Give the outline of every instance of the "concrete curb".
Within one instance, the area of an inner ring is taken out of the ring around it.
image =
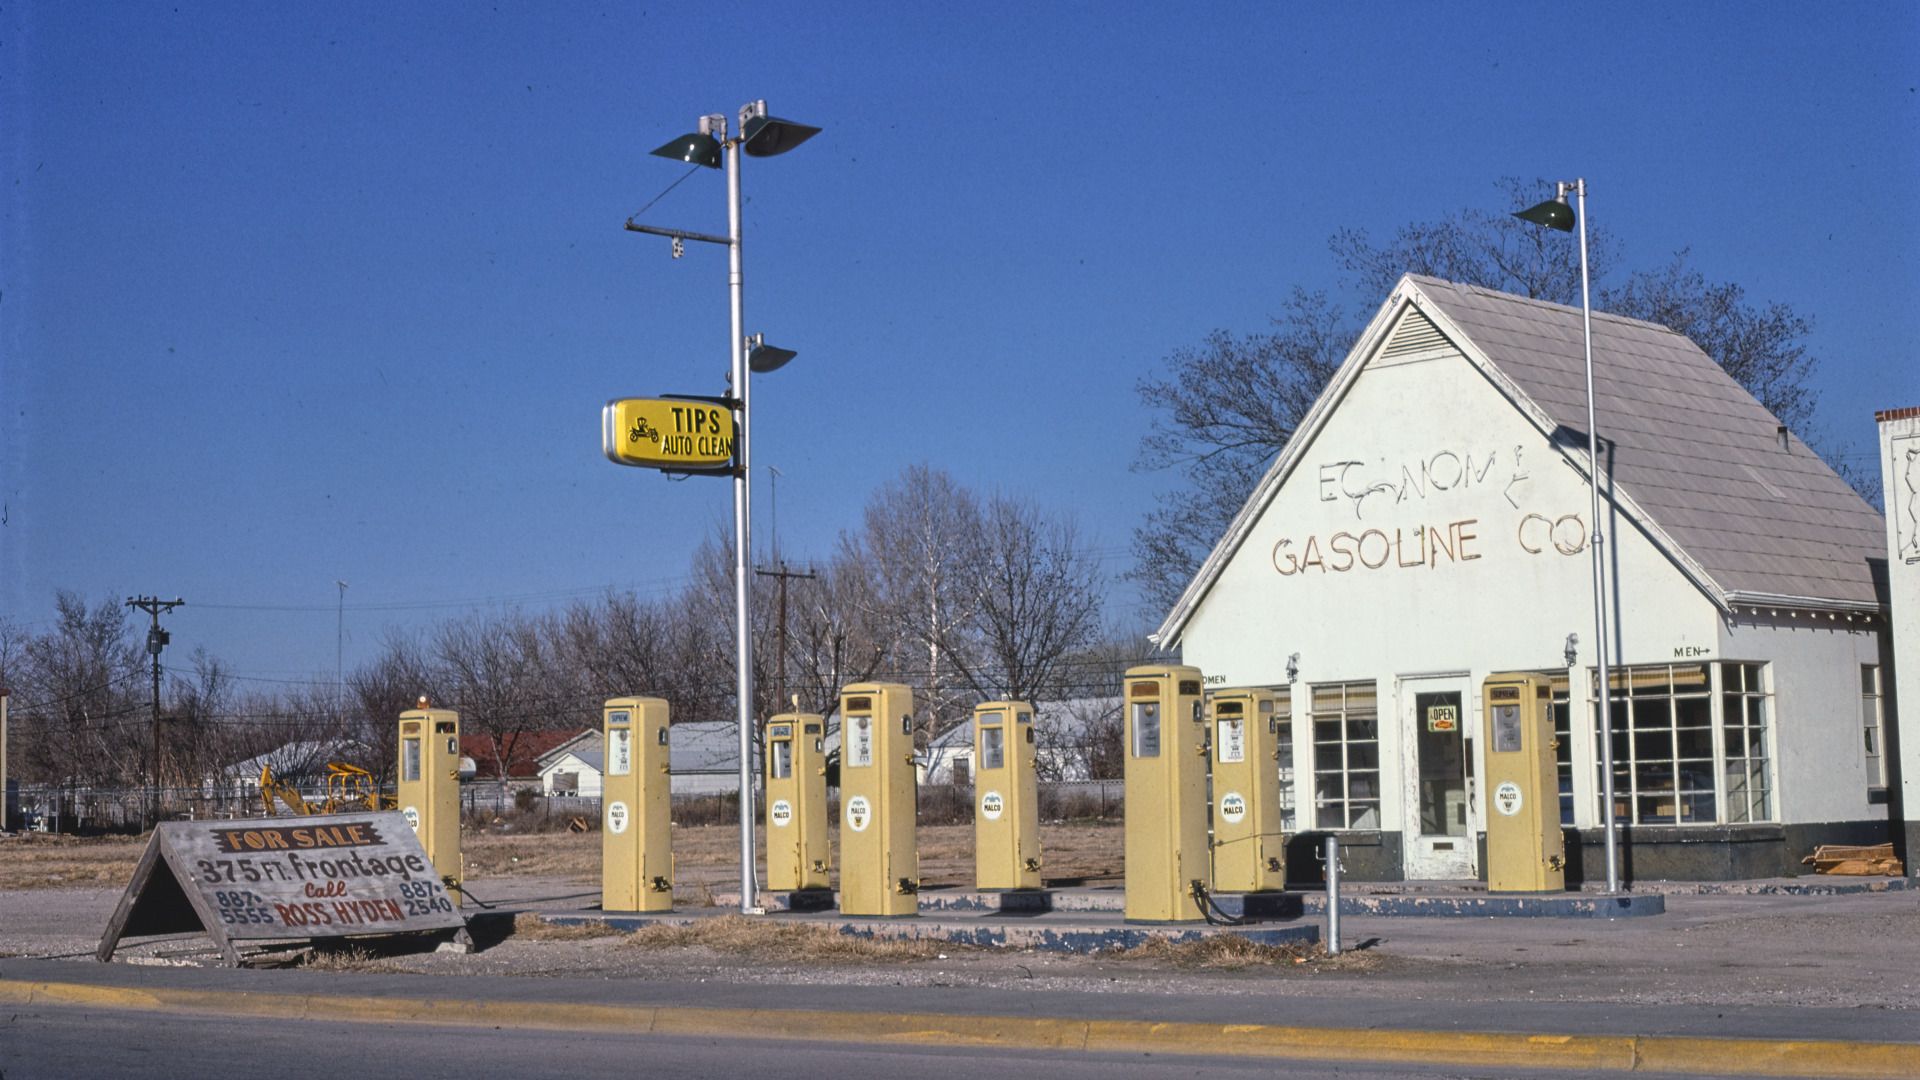
[[[1718,1075],[1902,1078],[1920,1075],[1920,1044],[1825,1041],[1426,1031],[966,1015],[564,1004],[543,1002],[128,988],[0,978],[0,1004],[173,1012],[280,1019],[494,1027],[515,1029],[935,1046],[969,1045],[1010,1049],[1223,1056],[1269,1059]]]

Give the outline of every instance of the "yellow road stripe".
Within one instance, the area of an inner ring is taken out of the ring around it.
[[[1726,1038],[1422,1031],[968,1015],[634,1006],[119,987],[0,979],[0,1004],[200,1013],[327,1021],[405,1023],[552,1030],[946,1046],[969,1045],[1019,1049],[1236,1056],[1281,1059],[1718,1075],[1901,1078],[1920,1076],[1920,1044]]]

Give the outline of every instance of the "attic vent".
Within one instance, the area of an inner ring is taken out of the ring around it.
[[[1409,309],[1401,319],[1390,336],[1380,355],[1385,360],[1448,347],[1450,343],[1438,328],[1423,314],[1416,309]]]

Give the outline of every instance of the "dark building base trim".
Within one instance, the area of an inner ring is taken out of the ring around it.
[[[1405,881],[1402,834],[1398,832],[1362,831],[1330,833],[1323,831],[1310,831],[1289,836],[1286,845],[1286,881],[1289,888],[1316,888],[1324,885],[1324,859],[1326,838],[1333,834],[1339,837],[1342,875],[1349,880],[1377,882]]]
[[[1800,876],[1812,873],[1801,861],[1821,844],[1868,845],[1884,843],[1893,837],[1888,822],[1881,820],[1782,825],[1775,823],[1715,826],[1620,826],[1618,832],[1621,881],[1628,886],[1637,881],[1733,881]],[[1404,882],[1403,834],[1383,831],[1339,832],[1343,877],[1356,882]],[[1603,830],[1566,828],[1567,884],[1570,888],[1606,880],[1605,840]],[[1291,890],[1324,886],[1324,847],[1327,831],[1294,834],[1287,842],[1287,884]],[[1481,880],[1485,880],[1486,852],[1484,835],[1478,837]],[[1906,866],[1908,875],[1920,874],[1913,865]]]
[[[1798,876],[1812,871],[1800,862],[1821,844],[1863,845],[1885,843],[1889,838],[1888,822],[1872,820],[1807,824],[1766,824],[1711,826],[1619,826],[1620,877],[1625,885],[1637,880],[1730,881]],[[1569,859],[1568,884],[1605,881],[1605,835],[1603,829],[1565,829],[1568,854],[1579,853],[1579,859]]]

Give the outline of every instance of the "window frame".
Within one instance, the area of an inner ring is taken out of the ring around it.
[[[1384,819],[1380,692],[1375,679],[1311,684],[1308,689],[1308,732],[1312,758],[1313,794],[1313,816],[1315,827],[1327,831],[1380,831]],[[1371,745],[1374,759],[1370,767],[1355,769],[1352,762],[1354,748]],[[1322,794],[1322,777],[1339,776],[1339,797],[1330,798]],[[1373,728],[1372,738],[1354,738],[1354,724],[1370,718]],[[1355,779],[1372,776],[1372,793],[1365,796],[1355,796]],[[1330,722],[1338,723],[1338,740],[1321,740],[1321,724]],[[1322,694],[1338,693],[1337,706],[1329,710],[1321,707]],[[1352,706],[1361,691],[1370,701],[1370,707],[1362,709]],[[1363,824],[1368,807],[1372,810],[1373,824]],[[1329,763],[1327,755],[1330,750],[1338,755],[1337,762]],[[1338,823],[1329,820],[1329,813],[1338,813]]]
[[[1881,664],[1861,664],[1861,713],[1865,772],[1869,794],[1884,794],[1888,787],[1885,739],[1886,731],[1884,669]]]
[[[1620,824],[1645,827],[1684,827],[1773,824],[1780,820],[1772,665],[1764,661],[1719,660],[1618,666],[1609,669],[1609,711],[1612,721],[1615,815],[1610,819]],[[1594,719],[1592,736],[1595,824],[1604,828],[1608,821],[1599,724],[1598,677],[1595,668],[1586,668],[1589,717]],[[1707,725],[1682,723],[1705,704]],[[1743,763],[1744,782],[1737,791],[1728,770]],[[1703,672],[1704,684],[1680,681],[1680,673]],[[1554,699],[1556,733],[1560,730],[1561,701]],[[1667,814],[1647,814],[1647,807],[1671,806]],[[1702,772],[1709,778],[1710,790],[1698,787]],[[1698,816],[1710,795],[1712,814]],[[1707,736],[1704,757],[1698,753],[1702,732]],[[1647,783],[1664,769],[1666,779]],[[1646,753],[1664,742],[1663,753]],[[1657,690],[1656,674],[1664,684],[1664,693]],[[1754,777],[1762,783],[1755,798]]]

